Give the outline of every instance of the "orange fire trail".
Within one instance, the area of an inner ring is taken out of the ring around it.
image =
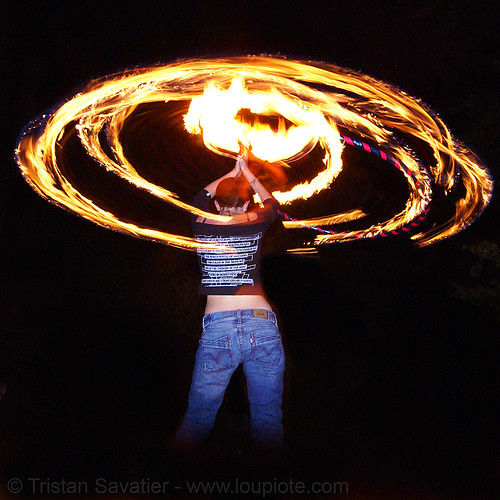
[[[57,151],[67,130],[75,129],[86,152],[100,165],[135,186],[179,209],[206,216],[166,187],[151,183],[141,176],[127,158],[120,141],[120,134],[127,119],[140,104],[181,101],[191,102],[190,107],[184,118],[186,133],[200,134],[206,147],[221,155],[236,157],[239,140],[252,145],[254,156],[270,162],[285,162],[291,169],[295,160],[304,156],[318,144],[324,151],[324,170],[310,181],[293,186],[289,191],[272,193],[282,205],[300,198],[308,199],[331,185],[342,169],[340,136],[336,124],[353,131],[360,137],[377,145],[406,167],[411,174],[407,179],[409,195],[404,209],[391,218],[364,229],[337,234],[318,235],[313,243],[320,244],[370,237],[403,227],[424,212],[432,197],[432,181],[448,192],[454,187],[459,172],[466,194],[455,204],[455,214],[448,222],[430,230],[411,236],[418,244],[425,245],[454,234],[469,225],[489,203],[492,193],[493,183],[488,171],[470,150],[456,141],[444,123],[421,102],[385,83],[364,75],[321,63],[295,61],[263,56],[220,59],[186,60],[163,66],[144,68],[114,75],[95,81],[47,116],[32,122],[22,134],[16,149],[16,159],[26,181],[43,197],[104,227],[182,248],[193,249],[199,246],[193,239],[127,222],[77,190],[58,165]],[[393,140],[394,133],[401,133],[425,145],[433,154],[432,164],[423,166],[411,149]],[[238,119],[238,111],[247,109],[257,116],[277,116],[282,119],[277,131],[259,123],[250,126]],[[361,211],[351,211],[314,219],[314,224],[328,225],[342,223],[362,216]],[[312,221],[287,222],[287,227],[299,227]],[[101,131],[106,133],[109,148],[102,145]]]

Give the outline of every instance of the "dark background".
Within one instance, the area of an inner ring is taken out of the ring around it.
[[[461,1],[396,2],[313,1],[294,6],[287,2],[185,2],[5,2],[0,9],[2,92],[0,193],[1,197],[0,380],[8,386],[0,405],[0,477],[41,477],[72,480],[94,477],[182,479],[187,472],[173,456],[169,442],[185,406],[204,302],[197,295],[197,269],[193,254],[107,231],[58,208],[39,198],[23,180],[12,157],[17,136],[29,120],[93,78],[132,67],[194,57],[266,54],[324,61],[351,68],[396,85],[430,105],[462,140],[486,162],[495,178],[499,174],[498,136],[499,18],[493,2]],[[287,355],[284,419],[291,473],[296,480],[349,481],[350,492],[397,498],[441,494],[449,498],[492,497],[500,470],[497,421],[498,361],[497,339],[500,317],[498,202],[495,197],[481,218],[466,231],[430,247],[418,248],[399,238],[333,246],[312,259],[273,254],[263,262],[263,278],[278,312]],[[212,454],[205,473],[251,474],[243,380],[238,375],[231,386],[212,439]],[[193,465],[189,474],[201,473]]]

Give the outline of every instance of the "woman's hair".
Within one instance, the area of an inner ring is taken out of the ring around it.
[[[252,192],[250,186],[244,177],[240,176],[241,177],[229,177],[222,180],[218,184],[214,198],[222,207],[242,207],[252,196]]]

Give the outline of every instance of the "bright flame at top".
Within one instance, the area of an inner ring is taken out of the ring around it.
[[[230,156],[238,150],[237,139],[252,145],[254,155],[269,161],[291,160],[306,153],[317,143],[323,148],[325,169],[309,182],[295,186],[287,193],[273,193],[282,204],[301,197],[307,198],[327,187],[341,171],[341,145],[335,123],[382,148],[399,164],[403,165],[409,191],[407,203],[403,210],[391,218],[364,229],[336,234],[321,234],[314,242],[318,244],[368,237],[403,227],[427,210],[432,196],[432,181],[449,191],[456,184],[458,172],[465,193],[455,206],[455,213],[446,224],[411,237],[420,244],[427,244],[451,235],[469,225],[489,203],[494,185],[487,170],[469,150],[454,140],[446,125],[421,103],[387,84],[364,75],[328,65],[265,57],[243,57],[210,60],[187,60],[164,66],[151,67],[115,75],[96,81],[48,115],[33,121],[24,130],[16,150],[16,159],[24,177],[40,195],[104,227],[183,248],[195,248],[199,245],[193,239],[127,222],[112,211],[104,209],[99,202],[79,192],[60,168],[57,152],[66,133],[73,127],[86,151],[96,162],[136,187],[180,209],[206,216],[166,187],[153,184],[140,175],[127,158],[120,142],[120,135],[126,120],[140,104],[154,102],[191,101],[191,108],[185,118],[185,126],[192,133],[202,133],[205,145],[213,151]],[[431,165],[422,165],[408,147],[399,145],[393,138],[394,130],[411,137],[414,142],[422,142],[433,154]],[[264,123],[247,124],[239,110],[247,110],[261,118],[269,115],[278,117],[278,126],[275,130]],[[353,212],[319,218],[317,223],[327,225],[353,219]],[[106,149],[101,142],[105,135],[109,143]]]
[[[243,76],[238,76],[233,78],[228,89],[219,88],[214,82],[209,82],[201,96],[193,98],[188,112],[184,118],[186,130],[192,133],[201,134],[207,148],[222,155],[226,151],[237,153],[239,149],[238,140],[252,147],[252,152],[256,157],[270,162],[285,161],[292,158],[297,159],[311,149],[320,141],[326,152],[324,159],[326,170],[316,177],[313,181],[295,186],[289,193],[276,192],[272,194],[281,203],[287,203],[299,198],[307,198],[323,189],[327,188],[342,169],[340,136],[336,127],[321,111],[317,106],[309,105],[289,95],[284,94],[274,87],[255,85],[251,92],[246,88]],[[279,116],[279,127],[274,131],[269,124],[258,122],[250,124],[238,119],[238,113],[242,110],[248,110],[257,116]],[[284,118],[293,124],[286,130]]]
[[[319,130],[332,128],[320,111],[307,109],[299,102],[286,97],[276,90],[249,92],[242,77],[235,77],[227,90],[221,89],[213,82],[208,83],[202,96],[193,98],[188,112],[184,117],[185,126],[189,132],[203,135],[205,145],[216,152],[222,149],[235,153],[239,151],[238,141],[252,145],[252,151],[257,157],[270,162],[288,159],[297,155],[312,142],[317,142]],[[237,113],[245,108],[257,115],[276,115],[280,117],[278,130],[273,130],[269,124],[263,123],[249,124],[237,118]],[[283,118],[290,120],[294,124],[286,130]]]

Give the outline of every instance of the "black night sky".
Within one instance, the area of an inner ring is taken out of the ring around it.
[[[496,195],[482,216],[468,230],[435,245],[419,249],[400,237],[330,246],[315,258],[272,252],[264,258],[262,273],[266,288],[278,314],[287,356],[283,410],[288,456],[263,470],[252,462],[242,373],[232,380],[206,455],[187,463],[178,461],[169,443],[185,408],[204,304],[197,294],[198,270],[194,254],[108,231],[44,201],[23,181],[12,154],[24,124],[92,79],[129,68],[190,58],[266,54],[333,63],[391,83],[430,105],[459,138],[487,164],[496,180],[500,172],[498,138],[500,52],[498,9],[492,1],[305,1],[300,6],[290,2],[186,1],[4,2],[0,8],[2,80],[0,194],[0,382],[8,387],[0,403],[0,498],[8,498],[8,480],[19,477],[26,488],[17,497],[31,495],[29,477],[71,481],[156,479],[182,485],[186,479],[271,478],[299,481],[346,481],[354,498],[493,498],[500,472],[498,421],[498,335],[500,319],[499,207]],[[189,497],[185,487],[171,492]]]

